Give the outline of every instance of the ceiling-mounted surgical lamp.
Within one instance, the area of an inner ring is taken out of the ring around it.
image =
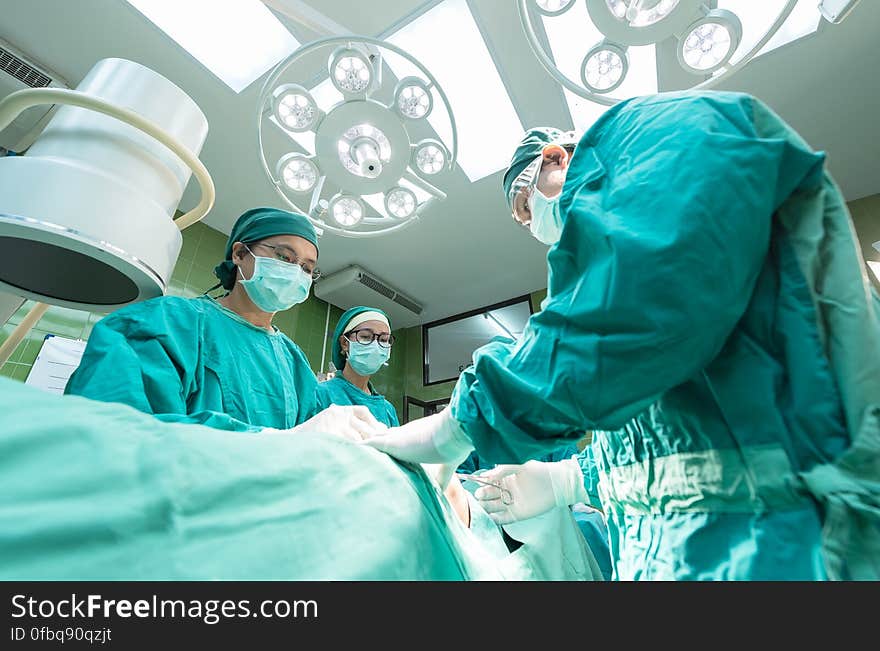
[[[303,46],[276,67],[265,83],[258,106],[258,137],[263,168],[281,198],[294,209],[308,215],[317,229],[351,237],[377,236],[404,228],[435,201],[446,196],[429,178],[454,168],[457,154],[457,130],[449,101],[436,80],[425,67],[405,51],[389,43],[369,37],[348,35],[323,38]],[[281,83],[291,68],[321,49],[329,51],[325,81],[313,85],[310,90],[298,83]],[[279,129],[306,149],[302,135],[314,135],[314,151],[281,153],[268,148],[264,128],[277,134]],[[448,123],[451,138],[449,147],[429,136],[438,115]],[[408,75],[399,78],[383,73],[385,52],[397,62],[405,59]],[[328,92],[334,89],[343,96],[341,101],[326,102]]]
[[[208,132],[207,120],[199,108],[182,90],[157,73],[137,63],[120,59],[98,61],[75,90],[50,88],[27,89],[13,93],[0,102],[0,129],[7,127],[18,114],[32,106],[44,104],[63,105],[25,155],[0,158],[0,289],[32,299],[84,310],[107,312],[124,305],[163,295],[182,244],[180,230],[203,218],[213,204],[215,191],[209,173],[197,158]],[[203,194],[197,206],[177,220],[173,218],[191,174],[196,176]]]
[[[588,51],[581,65],[581,80],[585,87],[597,94],[603,94],[612,92],[622,84],[626,76],[629,66],[629,60],[625,49],[612,43],[603,42],[596,45]]]
[[[596,104],[610,106],[632,95],[634,86],[621,91],[630,95],[615,96],[614,92],[620,88],[628,76],[643,79],[654,75],[657,90],[663,91],[659,66],[674,66],[694,76],[690,88],[707,88],[715,85],[744,66],[755,57],[781,28],[797,5],[798,0],[786,0],[776,14],[768,18],[759,38],[744,52],[738,51],[743,40],[742,20],[731,9],[714,9],[704,0],[581,0],[587,10],[576,18],[590,22],[588,31],[599,31],[599,42],[585,43],[580,58],[580,79],[571,78],[561,71],[545,42],[538,38],[535,23],[544,19],[549,31],[550,21],[575,20],[573,9],[580,2],[559,0],[518,0],[519,17],[528,42],[541,64],[565,89]],[[662,45],[674,45],[678,57],[644,56],[640,63],[628,56],[633,49]],[[835,7],[842,11],[850,11],[853,3],[840,0],[832,3],[826,0],[825,4],[835,4],[826,14],[838,17]],[[678,90],[684,77],[673,70],[671,75]],[[561,67],[573,70],[570,60]],[[744,0],[742,6],[745,10],[750,5]],[[649,65],[650,69],[638,68]]]
[[[732,12],[722,9],[706,10],[703,16],[689,26],[684,34],[679,40],[677,51],[679,61],[684,68],[695,74],[704,74],[713,72],[726,65],[738,47],[742,37],[742,26],[738,17]]]

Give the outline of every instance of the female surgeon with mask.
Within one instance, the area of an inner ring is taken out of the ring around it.
[[[379,309],[361,306],[349,309],[342,315],[333,333],[332,360],[336,368],[340,370],[333,378],[318,385],[317,399],[320,409],[332,405],[361,405],[367,408],[378,421],[389,427],[397,427],[399,423],[394,406],[384,397],[377,393],[370,380],[388,361],[394,341],[388,316]]]
[[[304,215],[273,208],[253,208],[240,216],[229,235],[225,259],[213,271],[228,292],[216,300],[205,295],[195,298],[167,296],[127,306],[96,323],[80,366],[68,383],[66,393],[98,400],[126,404],[170,422],[196,423],[233,431],[289,430],[303,425],[359,440],[379,426],[365,408],[335,407],[320,414],[315,395],[317,381],[301,349],[271,323],[275,314],[307,300],[313,280],[317,277],[318,244],[314,228]]]
[[[335,367],[339,369],[333,378],[318,385],[317,400],[319,408],[327,408],[333,405],[353,405],[368,409],[371,415],[380,423],[388,427],[398,427],[399,422],[394,406],[372,386],[371,378],[387,364],[394,342],[389,318],[384,312],[376,308],[358,306],[350,309],[342,315],[333,333],[332,360]],[[457,479],[448,477],[453,468],[440,465],[425,464],[424,469],[437,483],[446,485],[444,493],[452,509],[465,526],[470,526],[471,515],[465,491]]]

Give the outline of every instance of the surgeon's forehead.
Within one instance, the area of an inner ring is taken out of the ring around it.
[[[261,241],[274,246],[284,246],[293,250],[299,260],[317,262],[317,248],[310,242],[302,237],[294,235],[278,235],[266,238]]]
[[[376,320],[369,320],[358,325],[355,329],[359,330],[364,329],[370,330],[376,334],[390,333],[390,327],[382,321]]]

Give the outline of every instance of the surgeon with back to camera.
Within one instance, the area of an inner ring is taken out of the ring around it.
[[[516,151],[502,183],[514,219],[549,247],[548,297],[516,343],[493,342],[479,349],[456,385],[449,409],[367,440],[367,444],[407,461],[458,464],[474,449],[486,461],[504,465],[486,473],[513,496],[505,505],[500,488],[485,486],[477,495],[499,524],[524,521],[559,505],[598,499],[607,518],[614,573],[616,579],[879,579],[880,571],[880,326],[846,204],[818,154],[762,102],[745,94],[691,91],[631,99],[609,109],[579,140],[556,129],[531,129]],[[547,464],[531,460],[579,437],[584,430],[592,430],[595,461],[584,473],[573,459]]]

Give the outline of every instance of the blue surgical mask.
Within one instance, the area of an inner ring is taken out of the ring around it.
[[[239,267],[241,278],[238,282],[242,285],[252,302],[262,311],[272,313],[285,310],[306,300],[312,283],[312,277],[297,264],[290,264],[274,258],[256,256],[248,249],[255,261],[251,279],[244,279]]]
[[[529,196],[528,201],[531,214],[530,230],[533,236],[541,242],[547,245],[552,245],[559,241],[563,226],[560,209],[561,192],[553,198],[549,199],[535,188]]]
[[[374,341],[369,344],[362,344],[358,342],[349,342],[349,347],[347,363],[350,364],[355,372],[362,376],[370,376],[376,373],[381,367],[390,358],[390,348],[384,348],[379,345],[378,341]]]

